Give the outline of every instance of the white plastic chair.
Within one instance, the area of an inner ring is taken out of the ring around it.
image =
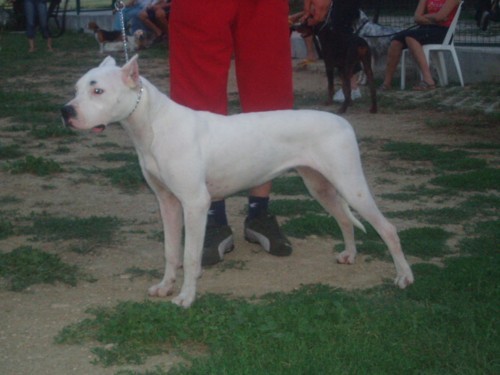
[[[423,50],[428,64],[430,64],[430,52],[435,52],[437,57],[438,63],[436,67],[438,74],[440,85],[445,87],[448,83],[448,77],[443,52],[448,50],[451,54],[457,71],[461,86],[464,87],[464,82],[458,58],[454,45],[454,35],[455,31],[462,7],[463,1],[458,5],[457,11],[445,37],[442,44],[431,44],[423,45]],[[402,51],[401,62],[401,90],[405,90],[406,70],[406,57],[410,50],[406,49]]]

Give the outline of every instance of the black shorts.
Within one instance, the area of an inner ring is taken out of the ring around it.
[[[405,38],[410,37],[418,41],[421,45],[430,44],[441,44],[445,37],[449,28],[435,25],[423,25],[413,29],[405,30],[396,33],[392,38],[392,40],[396,40],[400,42],[404,45],[404,48],[407,48]]]

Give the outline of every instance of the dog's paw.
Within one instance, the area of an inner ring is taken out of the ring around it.
[[[397,286],[401,289],[404,289],[410,285],[414,283],[414,279],[413,275],[410,270],[410,273],[408,274],[398,275],[395,280],[394,282],[396,286]]]
[[[164,282],[162,281],[161,283],[151,286],[148,290],[148,295],[152,297],[165,297],[170,295],[173,293],[174,281],[168,282]]]
[[[187,308],[191,306],[195,299],[195,293],[187,293],[181,292],[179,295],[172,300],[173,303],[181,307]]]
[[[356,252],[345,250],[338,255],[336,259],[338,264],[354,264],[355,262]]]

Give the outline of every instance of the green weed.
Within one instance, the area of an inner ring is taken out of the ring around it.
[[[278,199],[276,200],[271,200],[269,206],[270,211],[274,214],[280,216],[288,216],[286,217],[302,215],[308,213],[325,213],[324,209],[317,201],[309,199]]]
[[[0,276],[7,279],[11,290],[20,291],[34,284],[44,283],[52,284],[59,282],[75,286],[77,282],[78,270],[76,266],[65,264],[58,255],[50,254],[38,249],[27,246],[23,246],[16,249],[9,253],[0,253]]]
[[[442,170],[457,171],[468,170],[482,168],[486,167],[486,161],[482,159],[474,158],[469,157],[469,153],[462,150],[442,151],[439,146],[430,145],[426,145],[418,143],[396,142],[389,142],[383,146],[383,150],[392,153],[399,159],[411,161],[431,161],[435,167]]]
[[[0,239],[4,239],[14,234],[14,227],[11,221],[0,218]]]
[[[308,192],[300,176],[283,176],[273,180],[273,193],[277,195],[308,195]]]
[[[448,189],[462,191],[485,191],[498,189],[498,183],[500,180],[500,169],[488,168],[484,168],[479,170],[462,173],[458,173],[440,176],[434,178],[429,181],[432,184],[444,187]]]
[[[305,215],[291,219],[284,223],[281,227],[284,232],[287,236],[298,238],[304,238],[311,235],[324,236],[332,236],[335,238],[341,238],[341,232],[335,220],[331,216],[312,214],[305,214]]]
[[[109,153],[104,153],[99,156],[102,160],[110,162],[117,162],[121,161],[133,163],[137,163],[137,156],[135,153],[127,152],[107,152]]]
[[[136,191],[146,184],[140,167],[136,159],[135,163],[128,163],[121,167],[105,169],[102,173],[109,179],[112,185],[120,188],[130,193]]]
[[[19,158],[19,157],[23,155],[23,153],[20,149],[19,145],[15,144],[9,145],[4,145],[0,142],[0,160],[11,159]]]
[[[40,157],[36,157],[31,155],[27,155],[24,159],[8,162],[4,165],[4,169],[9,172],[13,174],[21,174],[26,173],[33,174],[39,176],[46,176],[63,172],[63,168],[55,161],[51,159]]]
[[[185,354],[193,345],[204,349],[198,356],[188,355],[189,364],[176,366],[168,374],[276,374],[415,373],[493,373],[498,364],[495,359],[499,344],[494,344],[498,334],[493,328],[495,321],[495,303],[493,299],[491,283],[477,281],[487,275],[498,278],[500,268],[490,264],[476,273],[473,266],[467,268],[467,274],[462,281],[462,266],[451,261],[444,269],[426,265],[416,268],[417,277],[426,276],[425,287],[410,288],[406,293],[386,287],[360,292],[346,292],[321,285],[305,286],[293,292],[271,294],[253,303],[240,299],[228,299],[214,295],[204,295],[188,310],[163,302],[123,302],[111,309],[99,308],[88,311],[93,317],[64,329],[55,340],[59,343],[99,342],[99,346],[92,349],[100,365],[106,366],[130,363],[143,363],[148,356],[160,354],[173,349]],[[464,291],[460,289],[465,282],[473,283]]]
[[[117,218],[108,216],[100,217],[93,216],[86,218],[64,217],[58,217],[47,214],[32,215],[32,225],[24,229],[24,233],[35,236],[38,239],[48,240],[52,241],[57,240],[78,240],[83,241],[89,246],[100,246],[107,245],[113,242],[115,233],[123,223]]]

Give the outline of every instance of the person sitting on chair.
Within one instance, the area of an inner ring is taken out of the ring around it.
[[[149,6],[142,10],[139,15],[140,20],[155,34],[155,41],[167,40],[168,30],[168,19],[170,10],[171,0],[155,0],[152,5]]]
[[[397,33],[393,37],[388,51],[386,71],[384,81],[380,89],[381,91],[390,89],[392,84],[393,77],[402,54],[403,49],[408,48],[412,54],[419,68],[422,75],[422,80],[413,89],[419,91],[431,90],[435,88],[435,82],[431,74],[429,65],[426,59],[422,46],[426,44],[439,44],[443,42],[449,27],[452,22],[461,0],[419,0],[414,16],[415,21],[418,26],[417,28],[407,29]]]
[[[122,11],[124,24],[128,35],[132,35],[135,31],[140,30],[145,30],[146,27],[139,18],[139,14],[149,5],[154,1],[152,0],[129,0],[125,5]],[[113,12],[114,16],[113,25],[113,30],[121,31],[122,27],[120,14],[114,8]]]
[[[475,3],[476,13],[475,17],[477,24],[477,26],[481,28],[481,30],[486,31],[488,27],[489,22],[492,21],[496,22],[500,21],[500,17],[499,0],[480,0]]]

